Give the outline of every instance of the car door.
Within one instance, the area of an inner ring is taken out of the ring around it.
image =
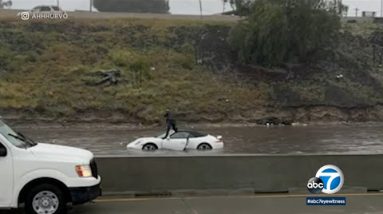
[[[10,206],[13,195],[12,191],[13,189],[13,162],[11,154],[8,148],[1,142],[2,138],[1,134],[0,136],[0,174],[1,172],[0,181],[0,207],[5,207],[5,208]]]
[[[196,149],[198,145],[202,142],[201,139],[201,137],[197,137],[191,136],[189,138],[188,149]]]
[[[177,132],[173,134],[169,137],[170,138],[164,140],[163,147],[165,149],[182,151],[185,148],[188,136],[189,136],[189,133],[187,132]]]

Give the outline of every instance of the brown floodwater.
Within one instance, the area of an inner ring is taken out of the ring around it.
[[[225,143],[225,150],[210,152],[201,152],[195,151],[181,152],[167,151],[147,152],[127,150],[125,145],[138,137],[158,135],[162,130],[157,128],[153,129],[134,129],[122,126],[113,126],[93,127],[88,125],[82,126],[68,126],[58,127],[41,126],[25,127],[27,126],[15,127],[26,135],[39,142],[58,144],[78,147],[87,149],[98,155],[166,155],[173,154],[177,155],[216,154],[322,154],[372,154],[383,153],[383,124],[375,124],[366,123],[360,124],[322,125],[270,127],[252,126],[242,127],[234,126],[217,127],[189,128],[196,130],[215,135],[222,135]]]

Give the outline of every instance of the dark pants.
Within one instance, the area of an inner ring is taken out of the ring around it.
[[[177,129],[175,121],[171,120],[172,121],[168,121],[167,124],[167,130],[165,136],[164,135],[163,139],[166,139],[168,136],[171,129],[172,129],[176,132],[179,130]]]

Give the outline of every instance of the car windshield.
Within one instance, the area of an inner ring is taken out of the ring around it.
[[[35,145],[36,144],[32,141],[28,139],[19,133],[18,133],[13,130],[7,125],[2,121],[0,119],[0,134],[4,136],[10,143],[17,147],[21,148],[25,148],[30,147]]]
[[[156,138],[164,138],[166,134],[167,133],[162,133],[158,135],[157,134]],[[169,136],[173,134],[174,132],[175,131],[170,131],[169,134]]]
[[[156,138],[163,138],[164,137],[166,133],[162,133],[162,134],[156,136]]]
[[[192,131],[188,131],[184,133],[188,133],[189,135],[189,137],[194,138],[192,137],[196,138],[199,137],[203,137],[207,136],[207,134],[199,133],[201,132]],[[157,138],[162,138],[164,137],[166,133],[162,133],[159,135],[155,137]],[[170,131],[169,136],[173,135],[174,133],[174,131]]]

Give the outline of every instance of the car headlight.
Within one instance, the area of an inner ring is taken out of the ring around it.
[[[79,177],[92,177],[92,173],[91,169],[89,165],[77,165],[75,168],[76,171]]]
[[[140,140],[136,142],[135,141],[135,145],[138,145],[142,142]]]

